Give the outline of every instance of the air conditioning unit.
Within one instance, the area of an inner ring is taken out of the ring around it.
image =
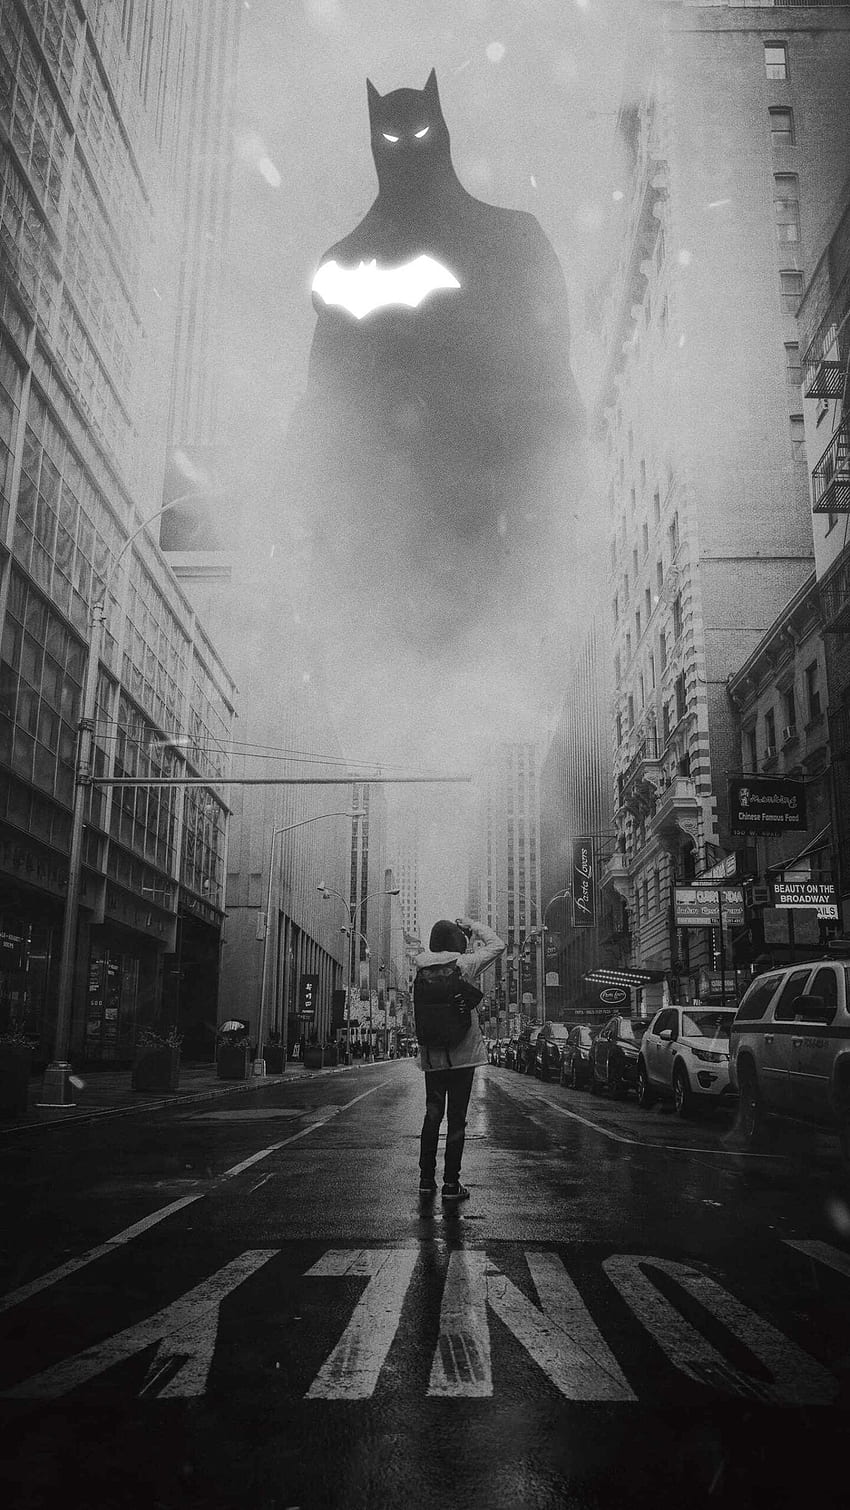
[[[771,745],[764,750],[764,761],[767,762],[776,759],[777,755],[777,746]]]
[[[797,728],[796,723],[783,728],[782,733],[782,742],[784,745],[797,737]]]

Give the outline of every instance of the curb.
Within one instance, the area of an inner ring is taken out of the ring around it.
[[[246,1082],[212,1087],[195,1092],[173,1093],[166,1098],[148,1099],[138,1103],[126,1103],[77,1112],[66,1117],[62,1114],[40,1121],[24,1121],[18,1124],[0,1128],[0,1137],[40,1132],[46,1129],[60,1127],[64,1129],[109,1118],[136,1115],[140,1113],[198,1103],[230,1094],[244,1094],[275,1084],[286,1083],[286,1071],[283,1075],[250,1077]],[[329,1067],[313,1071],[300,1070],[290,1079],[305,1080],[346,1070],[355,1066]]]

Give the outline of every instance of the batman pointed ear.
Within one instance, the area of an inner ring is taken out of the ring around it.
[[[370,125],[374,122],[375,113],[381,101],[381,96],[372,83],[370,79],[366,79]]]
[[[436,73],[436,69],[432,67],[432,69],[425,84],[423,92],[430,97],[439,104],[439,98]]]

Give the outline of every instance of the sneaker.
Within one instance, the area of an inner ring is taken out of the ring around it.
[[[458,1182],[448,1184],[443,1183],[441,1196],[443,1204],[456,1206],[461,1202],[469,1199],[470,1193],[468,1189]]]

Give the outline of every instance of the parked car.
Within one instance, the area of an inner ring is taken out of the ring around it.
[[[538,1034],[535,1047],[534,1066],[534,1074],[545,1080],[550,1073],[560,1076],[561,1057],[569,1035],[569,1029],[564,1023],[550,1021],[545,1023]]]
[[[684,1118],[690,1116],[700,1102],[714,1105],[734,1098],[729,1072],[729,1034],[736,1007],[687,1007],[673,1004],[655,1014],[641,1040],[637,1071],[637,1093],[639,1106],[648,1110],[659,1097],[672,1098],[678,1115]]]
[[[753,981],[743,997],[730,1030],[730,1078],[740,1094],[738,1127],[747,1142],[757,1143],[768,1119],[775,1116],[802,1120],[838,1131],[845,1159],[850,1161],[850,961],[830,959],[794,965],[764,974]]]
[[[505,1041],[501,1062],[505,1068],[516,1069],[516,1057],[518,1040],[515,1034]]]
[[[541,1030],[539,1027],[533,1026],[523,1030],[518,1037],[515,1060],[515,1068],[519,1073],[531,1074],[534,1070],[537,1039]]]
[[[636,1090],[638,1056],[641,1040],[650,1020],[646,1018],[631,1018],[617,1014],[603,1027],[591,1046],[589,1060],[589,1080],[591,1092],[598,1094],[607,1087],[619,1099],[624,1099],[630,1089]]]
[[[592,1044],[599,1030],[585,1023],[572,1028],[562,1052],[559,1077],[561,1085],[568,1085],[574,1089],[589,1085],[590,1053]]]

